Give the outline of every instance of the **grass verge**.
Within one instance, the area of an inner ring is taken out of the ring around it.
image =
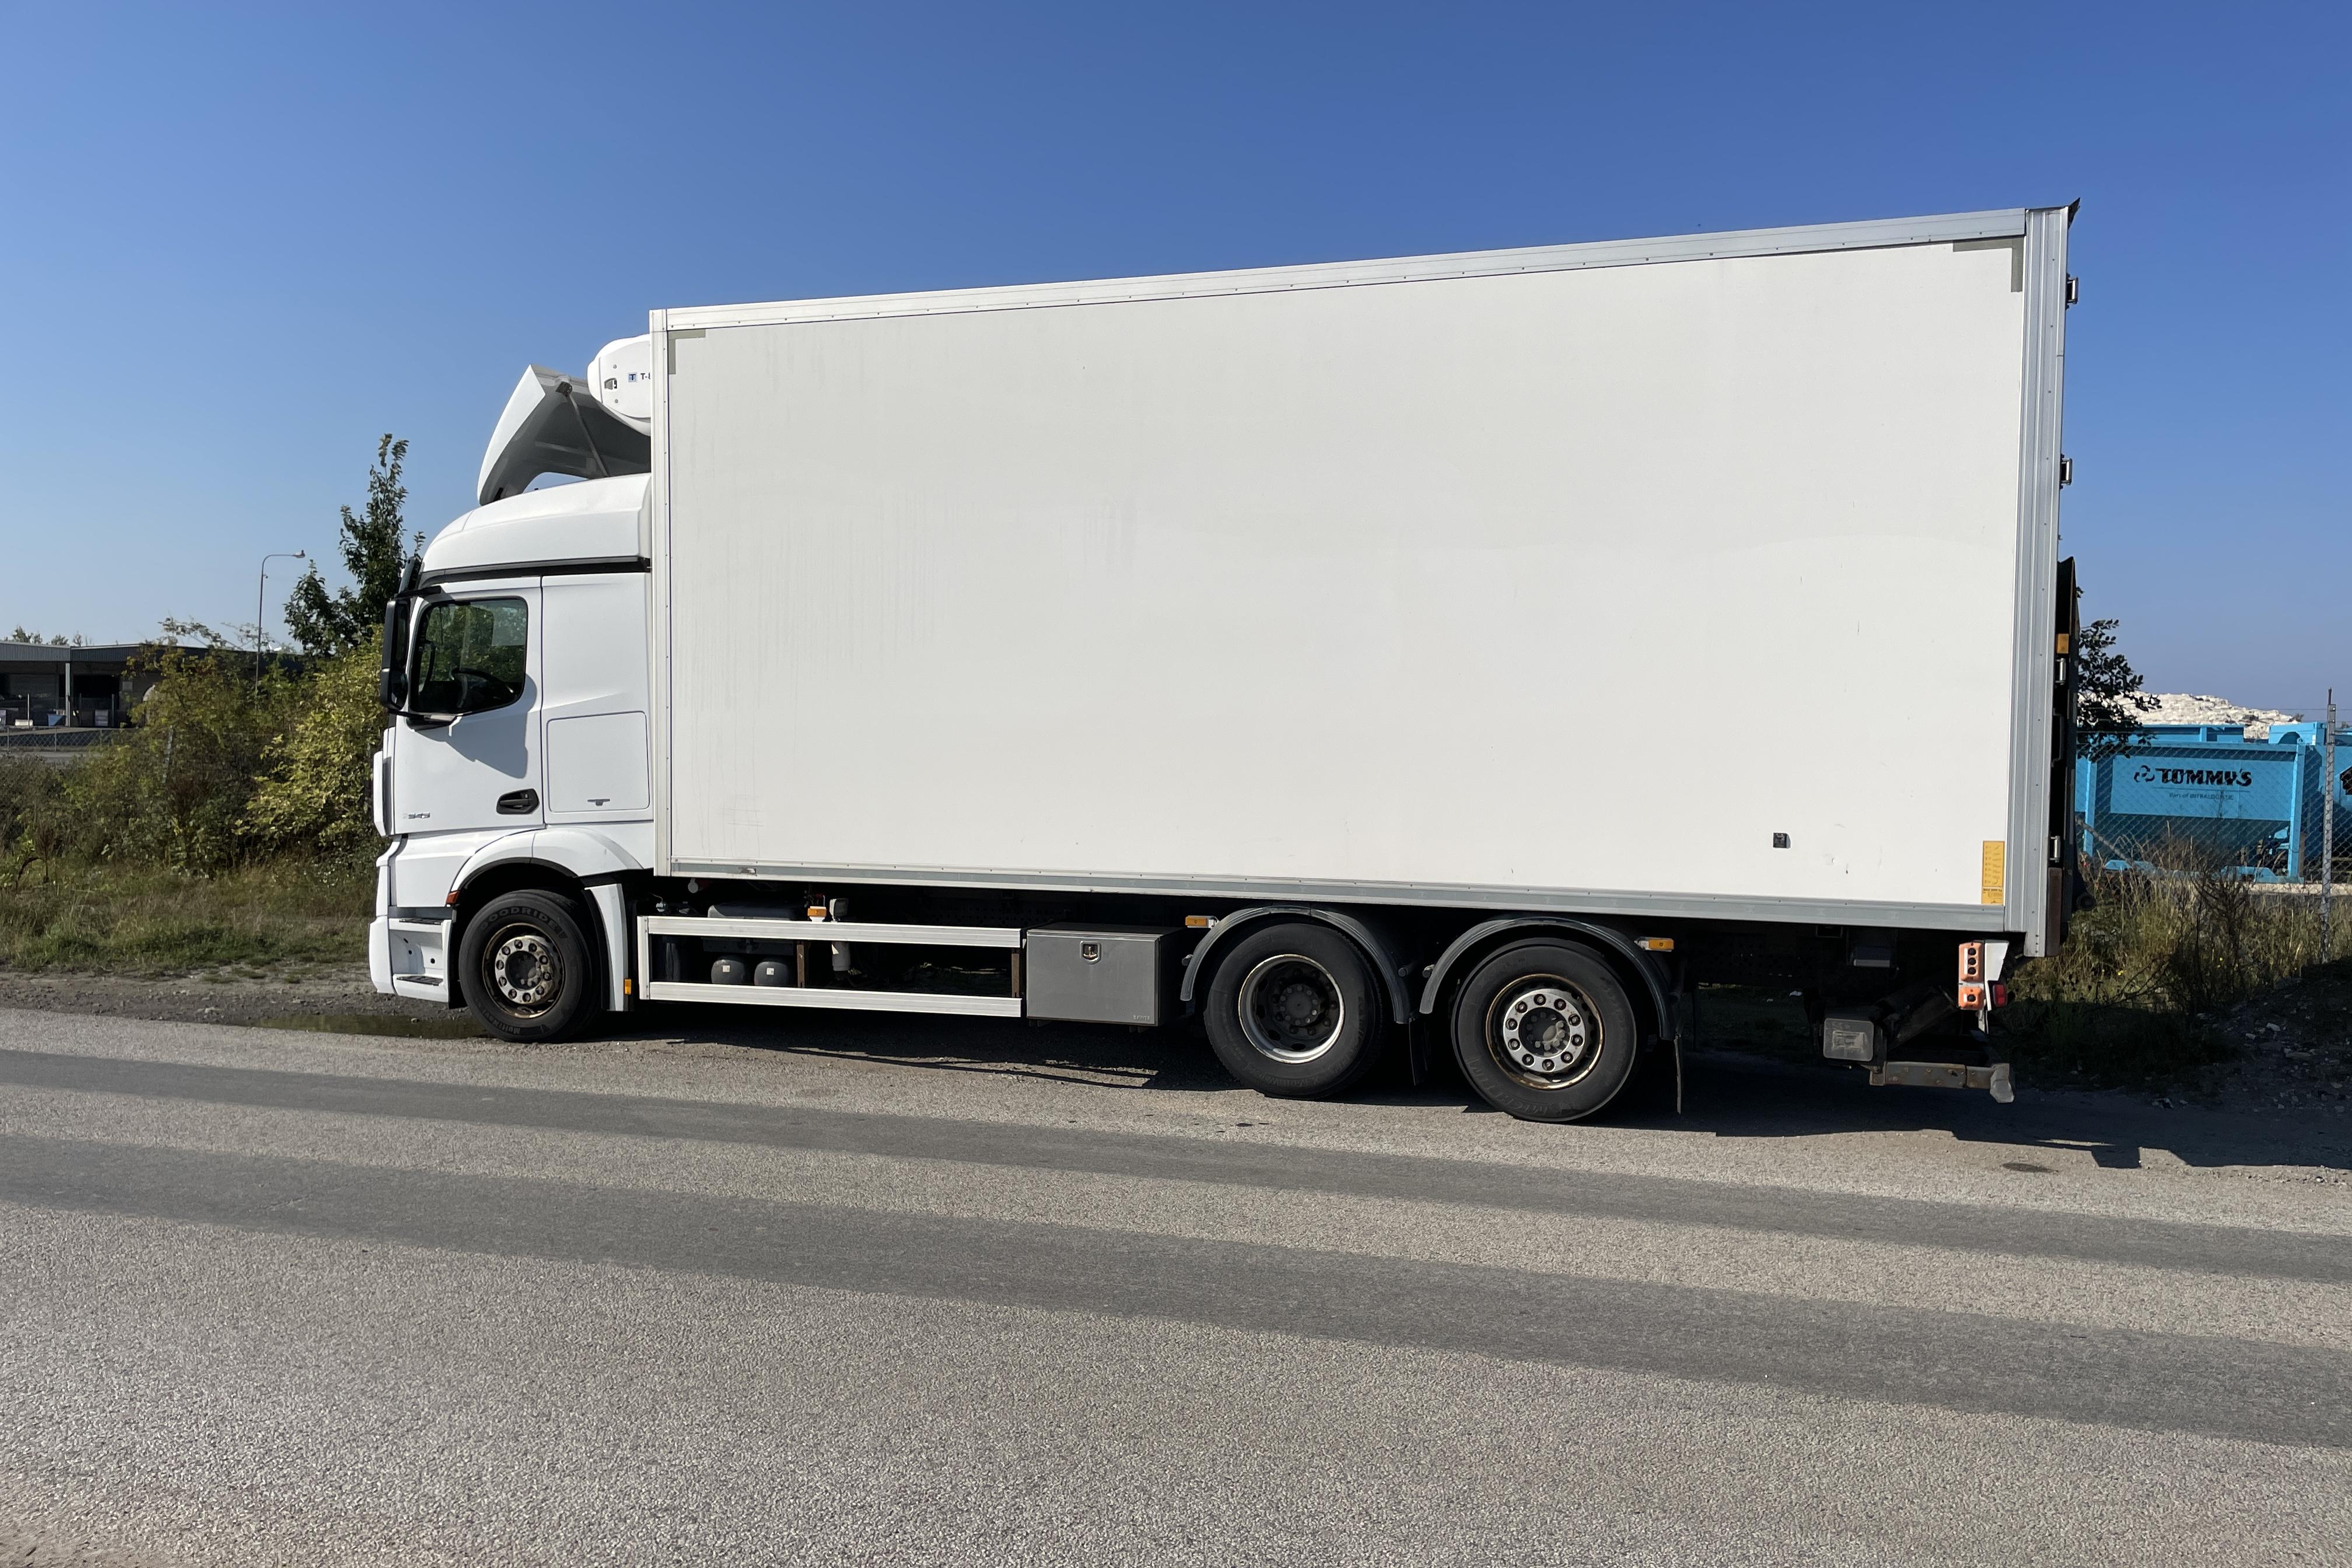
[[[2226,1022],[2231,1010],[2352,952],[2339,909],[2326,952],[2322,952],[2317,906],[2308,896],[2264,891],[2258,885],[2216,871],[2200,874],[2103,872],[2092,884],[2096,905],[2076,915],[2060,953],[2020,966],[2004,1016],[2013,1059],[2036,1080],[2137,1088],[2166,1086],[2238,1054]]]
[[[0,879],[0,965],[22,971],[84,971],[157,975],[235,965],[273,966],[364,962],[373,868],[367,865],[286,862],[249,867],[205,878],[105,863],[34,861],[9,868]]]

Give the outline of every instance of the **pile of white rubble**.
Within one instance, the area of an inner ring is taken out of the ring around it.
[[[2269,723],[2294,721],[2303,716],[2279,710],[2239,705],[2213,696],[2177,693],[2152,694],[2157,706],[2137,715],[2142,724],[2248,725],[2251,739],[2266,739]]]

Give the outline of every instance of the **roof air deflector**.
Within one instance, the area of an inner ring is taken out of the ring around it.
[[[478,501],[483,505],[520,492],[533,480],[546,474],[591,479],[650,472],[650,425],[612,412],[579,377],[536,365],[527,369],[506,405],[486,453],[478,485]]]

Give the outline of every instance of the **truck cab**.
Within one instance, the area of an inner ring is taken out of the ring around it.
[[[617,882],[651,866],[653,839],[647,690],[647,477],[644,456],[644,338],[610,344],[581,378],[533,367],[515,390],[482,464],[479,506],[446,525],[427,544],[386,615],[383,685],[390,719],[374,765],[374,818],[391,845],[379,859],[370,968],[379,991],[456,1006],[465,1003],[453,939],[485,900],[526,889],[565,905],[605,1005],[623,1005],[625,915]],[[489,969],[520,1015],[550,976],[530,971],[562,960],[562,942],[542,931]],[[528,489],[551,473],[574,482]]]

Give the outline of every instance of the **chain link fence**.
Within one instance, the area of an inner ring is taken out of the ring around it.
[[[2304,963],[2323,962],[2352,953],[2341,900],[2352,873],[2352,730],[2343,726],[2331,695],[2291,720],[2241,723],[2151,723],[2127,734],[2084,734],[2076,764],[2074,825],[2083,870],[2094,883],[2145,883],[2144,892],[2194,898],[2200,889],[2225,887],[2263,906],[2266,923],[2305,953]]]

